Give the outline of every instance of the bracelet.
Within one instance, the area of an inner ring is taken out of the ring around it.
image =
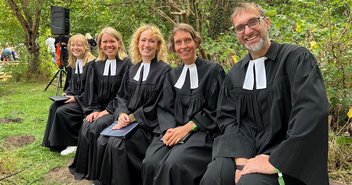
[[[136,121],[136,119],[133,114],[129,114],[128,116],[131,123]]]
[[[275,168],[278,174],[278,179],[279,185],[285,185],[285,184],[282,172],[279,170]]]
[[[244,166],[245,165],[236,165],[236,169],[241,171],[242,169],[243,171]]]
[[[192,131],[194,131],[194,132],[198,130],[198,129],[197,125],[193,122]]]

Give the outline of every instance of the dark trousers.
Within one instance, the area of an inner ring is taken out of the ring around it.
[[[207,170],[202,179],[200,185],[234,185],[235,164],[232,158],[216,158],[208,165]],[[266,174],[253,173],[255,174],[251,174],[245,175],[241,177],[236,185],[279,185],[278,180],[278,174],[274,174],[270,175]],[[304,183],[297,179],[284,174],[285,185],[304,185]]]

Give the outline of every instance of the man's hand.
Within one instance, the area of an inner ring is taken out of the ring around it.
[[[247,163],[248,159],[246,158],[235,158],[234,160],[236,165],[241,165],[243,166]],[[234,176],[235,182],[235,184],[238,182],[242,175],[241,174],[241,170],[237,169],[236,168]]]
[[[269,155],[262,154],[247,160],[247,163],[245,164],[243,169],[240,174],[243,175],[254,173],[270,174],[274,174],[278,172],[276,171],[275,167],[269,162]]]

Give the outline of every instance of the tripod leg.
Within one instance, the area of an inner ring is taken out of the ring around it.
[[[60,71],[57,71],[53,78],[51,80],[48,84],[44,90],[45,91],[46,91],[48,87],[52,84],[53,81],[57,76]]]
[[[58,79],[57,82],[56,95],[57,95],[59,87],[60,88],[62,88],[62,73],[65,71],[63,69],[59,69]]]
[[[62,75],[63,71],[61,68],[59,73],[58,80],[58,84],[59,86],[57,87],[62,88]]]

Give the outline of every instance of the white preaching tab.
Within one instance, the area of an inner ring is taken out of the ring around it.
[[[105,63],[103,76],[108,76],[109,72],[109,67],[110,69],[110,75],[115,76],[116,74],[116,59],[110,60],[111,59],[107,59]]]
[[[75,70],[75,74],[82,74],[83,72],[83,63],[82,59],[77,59],[76,64]]]
[[[186,77],[187,72],[189,68],[190,74],[190,83],[191,89],[195,89],[198,88],[198,76],[196,64],[191,64],[189,65],[184,65],[184,67],[178,80],[174,86],[179,89],[181,89],[183,87]]]
[[[138,68],[137,72],[134,77],[133,79],[136,81],[138,81],[140,79],[140,75],[142,67],[144,67],[143,70],[143,77],[142,81],[145,81],[147,78],[149,74],[150,68],[150,63],[141,63],[140,67]]]
[[[267,83],[265,67],[265,63],[264,63],[267,58],[268,57],[262,57],[254,60],[250,60],[247,70],[243,86],[243,89],[252,90],[253,90],[254,82],[254,68],[255,70],[255,75],[256,85],[256,89],[264,89],[267,87]]]

